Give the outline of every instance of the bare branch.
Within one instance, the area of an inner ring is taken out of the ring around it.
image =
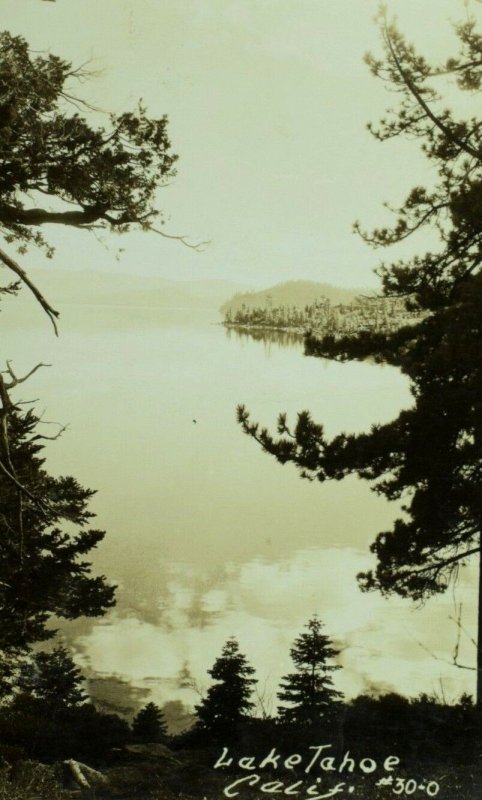
[[[477,643],[475,639],[471,635],[463,625],[461,621],[462,615],[462,604],[461,602],[459,608],[459,612],[456,619],[451,616],[447,617],[456,624],[460,632],[464,633],[465,635],[474,646],[477,647]]]
[[[37,504],[44,505],[40,499],[35,496],[22,484],[18,480],[6,467],[0,459],[0,469],[17,488],[20,492],[24,494],[30,499]]]
[[[0,259],[6,267],[15,273],[30,290],[51,320],[56,336],[58,336],[58,330],[56,320],[59,316],[59,312],[52,307],[28,276],[26,272],[11,258],[0,248]]]
[[[448,140],[456,144],[460,149],[479,161],[482,161],[482,154],[471,147],[471,145],[459,139],[432,111],[413,82],[403,68],[395,50],[390,33],[389,27],[385,17],[383,28],[383,32],[392,57],[398,71],[405,85],[422,109],[437,128],[446,136]]]
[[[148,228],[155,233],[165,238],[179,241],[187,247],[191,249],[195,250],[199,252],[203,252],[202,248],[211,244],[211,240],[202,241],[196,244],[192,244],[187,241],[187,237],[182,235],[171,235],[165,233],[159,229],[152,227]]]
[[[36,434],[32,439],[32,441],[43,440],[56,441],[68,428],[68,424],[64,425],[60,425],[59,423],[43,423],[46,424],[59,424],[59,429],[57,433],[51,436],[40,434]]]
[[[409,630],[408,632],[413,641],[435,660],[446,664],[450,666],[454,666],[460,669],[471,671],[477,671],[477,667],[473,667],[458,663],[457,657],[458,659],[458,644],[456,644],[452,660],[440,657],[429,648],[422,642],[417,639]]]
[[[50,364],[39,363],[34,367],[24,376],[20,378],[15,375],[11,366],[11,362],[7,360],[7,369],[4,374],[8,374],[12,379],[11,383],[5,383],[5,389],[11,389],[24,382],[39,369],[43,367],[50,367]]]
[[[195,692],[199,697],[200,699],[204,699],[205,695],[205,691],[190,671],[188,662],[185,662],[178,675],[178,687],[181,689],[188,689]]]
[[[272,695],[268,690],[268,685],[270,674],[265,678],[262,689],[257,684],[255,687],[256,704],[261,714],[261,718],[265,720],[270,719],[272,715],[273,703],[273,699]]]
[[[25,377],[17,378],[10,364],[7,360],[7,370],[0,373],[0,470],[15,486],[18,491],[18,508],[20,539],[20,551],[22,555],[23,543],[23,504],[22,497],[26,496],[43,510],[47,509],[46,504],[27,489],[17,478],[16,471],[11,459],[10,451],[8,419],[15,410],[17,404],[12,401],[9,394],[10,389],[23,382],[40,368],[44,364],[37,364]],[[2,375],[7,374],[12,378],[11,383],[6,383]]]

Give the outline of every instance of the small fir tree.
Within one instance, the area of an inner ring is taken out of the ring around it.
[[[38,652],[22,665],[18,679],[18,687],[24,695],[29,696],[51,710],[59,710],[77,708],[87,700],[87,696],[84,692],[82,686],[84,678],[80,670],[75,664],[67,649],[58,645],[52,652]]]
[[[238,643],[234,638],[230,638],[224,646],[221,655],[208,672],[216,682],[209,689],[205,697],[199,705],[195,707],[198,719],[198,727],[216,738],[222,738],[226,741],[235,737],[241,723],[248,718],[254,706],[250,699],[256,679],[252,677],[255,671],[248,663],[245,656],[240,652]]]
[[[316,615],[306,624],[307,631],[296,638],[290,652],[296,671],[288,674],[281,681],[278,697],[284,704],[278,709],[281,722],[305,726],[313,726],[323,720],[331,719],[342,696],[333,686],[332,673],[341,667],[328,663],[337,656],[339,651],[334,648],[329,637],[321,632],[323,625]]]
[[[142,742],[159,742],[166,738],[167,734],[167,726],[161,709],[153,702],[149,702],[146,706],[141,709],[135,717],[132,726],[132,730],[134,738]]]

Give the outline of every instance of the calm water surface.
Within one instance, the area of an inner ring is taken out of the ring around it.
[[[241,431],[234,418],[237,403],[245,403],[256,419],[273,430],[278,412],[286,411],[293,421],[297,411],[310,408],[315,419],[324,423],[328,434],[364,430],[372,424],[387,421],[411,402],[406,381],[395,369],[355,363],[343,365],[302,356],[302,343],[287,337],[254,339],[219,326],[216,311],[69,306],[62,310],[61,336],[57,340],[38,311],[17,305],[0,314],[3,349],[21,374],[39,361],[52,363],[21,387],[16,397],[37,398],[45,419],[69,424],[68,433],[48,447],[48,466],[54,473],[73,474],[84,484],[98,490],[92,506],[99,516],[96,524],[109,532],[94,558],[96,568],[119,585],[117,608],[101,622],[78,622],[66,630],[97,672],[126,674],[135,681],[154,680],[163,697],[176,695],[175,676],[182,664],[209,666],[223,641],[232,634],[249,638],[244,649],[256,659],[269,661],[266,648],[277,651],[315,610],[341,635],[352,637],[382,600],[361,600],[355,583],[355,573],[367,564],[368,545],[378,531],[388,527],[398,510],[370,492],[367,484],[355,479],[323,485],[300,480],[293,466],[280,466]]]
[[[51,470],[71,473],[98,490],[94,505],[109,535],[96,561],[118,580],[132,574],[134,556],[137,569],[151,569],[160,561],[187,561],[210,567],[254,557],[273,559],[289,557],[296,549],[332,545],[364,547],[378,525],[388,522],[393,511],[369,492],[366,484],[357,481],[320,487],[299,479],[293,466],[282,467],[242,433],[235,419],[236,404],[245,402],[256,420],[273,429],[279,412],[286,410],[293,421],[297,412],[308,407],[331,435],[342,430],[363,430],[372,423],[387,421],[410,399],[405,380],[394,369],[354,363],[345,365],[303,357],[302,342],[273,334],[260,341],[217,325],[217,313],[208,311],[72,306],[63,309],[60,338],[53,337],[46,321],[39,317],[4,338],[5,347],[20,373],[39,361],[51,363],[18,391],[24,398],[37,397],[47,419],[69,424],[69,431],[48,449]],[[12,326],[6,318],[5,332]]]

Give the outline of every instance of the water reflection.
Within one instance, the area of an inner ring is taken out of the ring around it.
[[[452,631],[446,624],[453,600],[442,596],[431,601],[430,605],[414,613],[409,603],[393,597],[386,599],[375,593],[360,594],[355,578],[356,572],[369,566],[370,554],[348,547],[299,549],[292,557],[275,560],[255,558],[240,564],[227,566],[222,575],[200,578],[195,564],[180,563],[167,565],[163,616],[155,623],[140,613],[123,614],[114,609],[106,624],[93,626],[76,641],[104,676],[121,671],[131,677],[137,687],[148,687],[156,701],[177,700],[189,705],[197,702],[196,694],[189,690],[183,676],[189,675],[197,686],[207,688],[207,672],[229,635],[236,636],[249,661],[256,667],[257,676],[275,697],[280,678],[290,668],[289,651],[292,641],[310,615],[316,612],[321,616],[330,635],[341,652],[341,670],[337,677],[337,686],[349,696],[375,685],[386,691],[432,691],[436,679],[443,678],[445,691],[451,696],[460,695],[461,690],[471,688],[471,676],[452,669],[449,663],[441,668],[425,650],[450,650]],[[475,570],[462,573],[458,591],[467,608],[474,600]]]
[[[63,633],[96,673],[121,674],[141,687],[146,676],[159,682],[154,699],[186,699],[174,682],[186,661],[200,682],[229,635],[235,635],[261,674],[287,672],[290,643],[314,610],[324,618],[332,634],[349,642],[344,673],[354,685],[363,670],[374,677],[372,654],[362,663],[358,646],[382,651],[391,636],[392,655],[375,663],[390,676],[406,655],[393,652],[401,626],[407,624],[409,609],[400,612],[396,604],[389,620],[383,598],[360,595],[354,577],[370,557],[368,547],[377,531],[390,528],[396,509],[355,478],[321,486],[300,480],[290,464],[283,468],[240,431],[235,418],[236,404],[245,403],[255,419],[273,431],[278,413],[286,410],[291,421],[302,408],[309,408],[331,437],[342,430],[357,432],[386,421],[412,402],[405,379],[397,370],[358,363],[343,364],[303,357],[303,335],[285,331],[221,329],[216,311],[75,306],[63,309],[61,336],[56,339],[43,319],[16,305],[0,315],[4,351],[21,373],[40,361],[54,365],[33,375],[21,398],[40,397],[50,419],[71,423],[67,434],[47,448],[48,465],[53,474],[70,474],[99,491],[93,500],[97,526],[108,533],[95,555],[95,568],[119,586],[117,607],[102,620],[80,620],[60,626]],[[421,686],[411,662],[405,666],[405,683]],[[439,634],[450,610],[440,607],[440,625],[432,624],[431,635]],[[434,650],[438,648],[420,631],[413,632]]]
[[[236,339],[242,342],[250,340],[264,344],[264,352],[267,357],[270,357],[273,345],[277,348],[295,348],[299,349],[303,344],[304,340],[304,334],[300,332],[285,330],[284,329],[245,327],[231,325],[229,326],[224,326],[227,339]]]

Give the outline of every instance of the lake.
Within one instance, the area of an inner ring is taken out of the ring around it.
[[[252,337],[222,328],[215,310],[66,305],[62,310],[60,338],[56,338],[36,308],[12,303],[0,315],[4,354],[12,359],[19,375],[40,361],[51,363],[18,389],[16,399],[39,398],[37,409],[45,410],[44,419],[70,425],[60,440],[48,445],[48,467],[55,474],[73,474],[85,485],[98,490],[92,505],[107,536],[94,557],[95,568],[118,585],[118,606],[103,619],[61,624],[61,634],[74,650],[78,661],[90,676],[137,687],[140,697],[192,703],[196,693],[184,683],[206,684],[206,673],[229,636],[235,635],[272,697],[278,676],[290,669],[289,646],[312,614],[317,612],[342,651],[338,685],[349,694],[372,688],[431,691],[442,674],[448,695],[471,687],[472,676],[435,661],[419,645],[450,653],[455,634],[447,622],[453,598],[438,599],[419,612],[407,602],[359,593],[355,573],[373,563],[368,549],[377,532],[388,529],[400,509],[371,492],[367,483],[354,478],[322,485],[300,479],[293,465],[280,465],[242,432],[235,419],[236,404],[245,403],[255,419],[273,430],[278,413],[285,411],[293,422],[298,411],[308,408],[329,434],[367,429],[372,424],[385,422],[412,403],[407,382],[395,369],[363,363],[342,364],[304,357],[302,343],[291,337]],[[471,575],[458,585],[468,609],[474,590]]]

